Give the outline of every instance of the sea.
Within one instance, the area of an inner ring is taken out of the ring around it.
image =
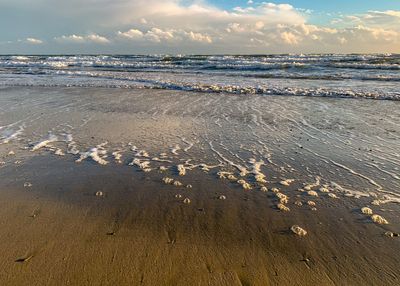
[[[14,86],[63,87],[94,87],[160,89],[189,91],[207,93],[220,93],[249,95],[254,94],[262,96],[312,96],[338,98],[356,98],[386,100],[400,100],[400,54],[298,54],[284,54],[280,55],[118,55],[0,55],[0,87]]]

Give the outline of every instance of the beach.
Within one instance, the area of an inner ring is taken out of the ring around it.
[[[328,97],[245,94],[233,94],[225,91],[209,93],[167,89],[61,86],[2,86],[0,90],[0,249],[1,285],[396,285],[400,275],[399,243],[400,181],[399,101]]]

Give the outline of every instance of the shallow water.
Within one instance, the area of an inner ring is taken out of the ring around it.
[[[234,96],[223,94],[215,95],[170,91],[127,90],[70,88],[66,89],[42,88],[5,88],[1,90],[0,129],[0,146],[26,149],[29,156],[46,150],[61,157],[67,157],[77,161],[90,160],[102,165],[118,163],[129,164],[136,168],[155,172],[162,166],[174,171],[189,172],[194,169],[208,170],[215,175],[219,171],[226,171],[239,178],[243,178],[255,187],[260,183],[275,185],[287,179],[293,179],[298,188],[321,180],[314,188],[326,185],[337,192],[355,197],[366,196],[374,200],[400,202],[400,134],[400,110],[398,101],[371,101],[367,100],[310,98],[275,96],[262,97],[255,95]]]

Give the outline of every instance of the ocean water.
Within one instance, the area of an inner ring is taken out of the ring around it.
[[[226,55],[212,56],[191,55],[181,56],[154,55],[150,56],[134,55],[97,55],[39,56],[0,56],[0,86],[57,86],[133,88],[163,89],[193,91],[209,93],[222,93],[297,96],[315,96],[345,98],[361,98],[395,100],[400,100],[400,54],[374,54],[372,55],[274,55],[230,56]]]

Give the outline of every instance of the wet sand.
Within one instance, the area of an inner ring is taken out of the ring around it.
[[[1,267],[0,284],[5,285],[395,285],[400,278],[399,237],[388,237],[385,232],[400,233],[398,195],[398,144],[398,103],[357,100],[254,97],[191,94],[160,91],[94,89],[43,89],[16,88],[0,90],[2,135],[0,177],[0,233]],[[378,225],[360,209],[367,206],[389,221],[388,225]],[[267,182],[258,182],[251,158],[264,162],[260,169]],[[281,201],[276,193],[287,195],[289,202],[283,202],[291,211],[281,211],[276,207]],[[302,237],[291,232],[292,225],[298,225],[308,232]],[[137,164],[129,165],[135,159],[148,163],[151,170],[147,172]],[[162,182],[166,177],[183,182],[181,187]],[[221,171],[229,172],[238,179],[218,178]],[[252,187],[247,191],[237,181],[241,178]],[[178,165],[185,166],[186,174],[179,177]],[[98,155],[100,159],[82,156],[88,153]],[[112,153],[116,151],[122,155],[120,162]],[[241,166],[249,173],[240,176]],[[49,141],[49,132],[58,139]],[[314,211],[308,201],[316,202]],[[166,171],[159,170],[160,165],[167,167]],[[191,199],[189,204],[184,203],[185,198]]]

